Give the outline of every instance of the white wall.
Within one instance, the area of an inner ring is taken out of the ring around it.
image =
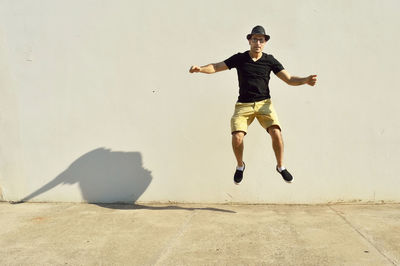
[[[117,202],[152,201],[206,202],[302,203],[320,203],[334,201],[400,201],[399,185],[400,109],[397,103],[400,92],[397,78],[400,74],[398,53],[400,20],[397,15],[400,7],[399,0],[321,1],[195,1],[122,1],[0,0],[0,189],[4,200]],[[273,54],[291,74],[302,76],[318,73],[318,86],[289,87],[273,75],[270,83],[272,98],[282,124],[286,150],[286,165],[294,175],[295,183],[287,185],[275,171],[275,162],[269,137],[255,121],[245,139],[246,177],[239,187],[232,183],[235,162],[230,143],[230,119],[238,92],[236,70],[210,75],[188,73],[189,65],[222,61],[235,53],[249,49],[245,36],[257,24],[263,25],[271,36],[264,51]]]

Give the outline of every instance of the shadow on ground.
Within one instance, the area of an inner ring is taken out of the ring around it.
[[[142,209],[151,210],[184,210],[193,211],[197,210],[210,211],[223,212],[232,213],[236,213],[235,211],[217,208],[203,207],[183,207],[171,205],[167,206],[158,206],[133,204],[134,205],[122,204],[97,204],[95,205],[112,209],[127,210],[133,210],[137,209],[138,210]]]

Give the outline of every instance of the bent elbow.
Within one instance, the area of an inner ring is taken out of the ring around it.
[[[219,71],[218,68],[217,64],[212,64],[212,71],[209,73],[211,74],[215,73]]]
[[[293,81],[289,79],[288,79],[284,81],[286,82],[285,83],[292,86],[294,85]]]
[[[291,77],[287,79],[286,82],[287,84],[291,86],[295,86],[299,85],[298,79],[297,81],[296,78]]]

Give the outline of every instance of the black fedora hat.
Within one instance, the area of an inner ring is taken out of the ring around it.
[[[262,26],[258,25],[259,26],[256,26],[252,29],[251,33],[247,35],[247,39],[250,40],[252,36],[252,35],[259,34],[264,35],[267,42],[270,38],[270,36],[268,35],[266,35],[265,30]]]

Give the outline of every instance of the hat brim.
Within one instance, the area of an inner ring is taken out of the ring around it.
[[[248,34],[247,37],[248,40],[250,40],[252,36],[252,35],[256,35],[254,34]],[[264,35],[267,42],[270,38],[270,36],[268,35]]]

